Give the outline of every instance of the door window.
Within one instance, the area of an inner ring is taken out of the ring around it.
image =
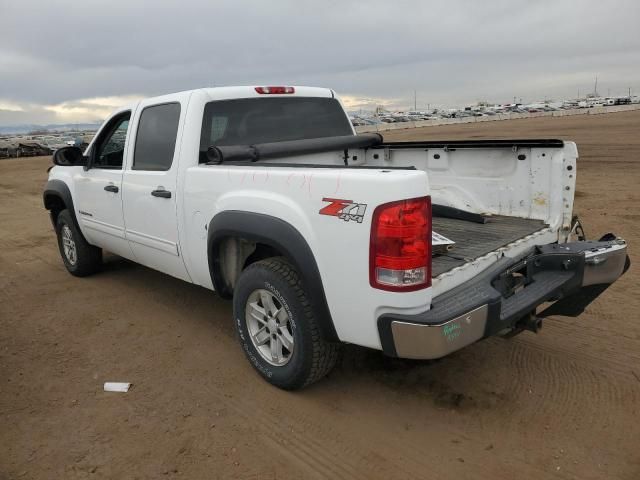
[[[121,169],[123,162],[125,143],[130,117],[130,111],[114,120],[112,124],[106,128],[104,135],[97,141],[96,152],[91,166],[95,168],[112,169]]]
[[[133,164],[133,170],[164,171],[170,170],[173,160],[180,114],[180,103],[170,103],[148,107],[143,110],[140,119],[136,139]]]

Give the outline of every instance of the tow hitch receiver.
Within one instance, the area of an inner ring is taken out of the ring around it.
[[[543,324],[543,319],[537,316],[535,312],[531,312],[531,313],[525,316],[516,323],[513,328],[508,330],[504,333],[499,335],[500,336],[507,339],[511,338],[525,331],[530,331],[537,334],[542,328]]]

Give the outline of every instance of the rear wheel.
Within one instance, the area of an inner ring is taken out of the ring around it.
[[[89,244],[75,225],[69,211],[65,209],[61,211],[58,215],[56,223],[56,230],[61,257],[66,268],[71,274],[80,277],[89,275],[97,271],[100,267],[102,263],[102,250]]]
[[[302,388],[324,377],[335,365],[339,352],[339,345],[327,342],[322,338],[319,326],[295,268],[280,256],[256,262],[245,269],[242,273],[235,288],[233,302],[235,323],[242,347],[249,361],[262,377],[272,384],[284,389],[291,390]]]

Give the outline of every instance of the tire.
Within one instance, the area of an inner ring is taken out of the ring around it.
[[[58,215],[56,223],[56,231],[59,249],[64,264],[69,273],[75,276],[82,277],[92,274],[99,270],[102,264],[102,251],[100,248],[90,245],[75,225],[69,211],[65,209],[61,211]],[[65,245],[70,248],[65,249]]]
[[[282,257],[275,257],[253,263],[242,272],[234,289],[233,309],[236,328],[243,351],[256,371],[267,381],[273,385],[286,390],[296,390],[312,384],[325,376],[335,366],[340,350],[340,344],[326,342],[322,337],[318,323],[295,268]]]

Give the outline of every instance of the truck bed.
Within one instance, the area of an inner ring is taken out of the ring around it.
[[[446,254],[435,255],[432,260],[432,274],[434,278],[447,271],[460,266],[519,239],[545,228],[546,224],[540,220],[495,215],[488,218],[487,223],[481,224],[457,219],[433,217],[433,230],[438,233],[456,242],[454,248]]]

